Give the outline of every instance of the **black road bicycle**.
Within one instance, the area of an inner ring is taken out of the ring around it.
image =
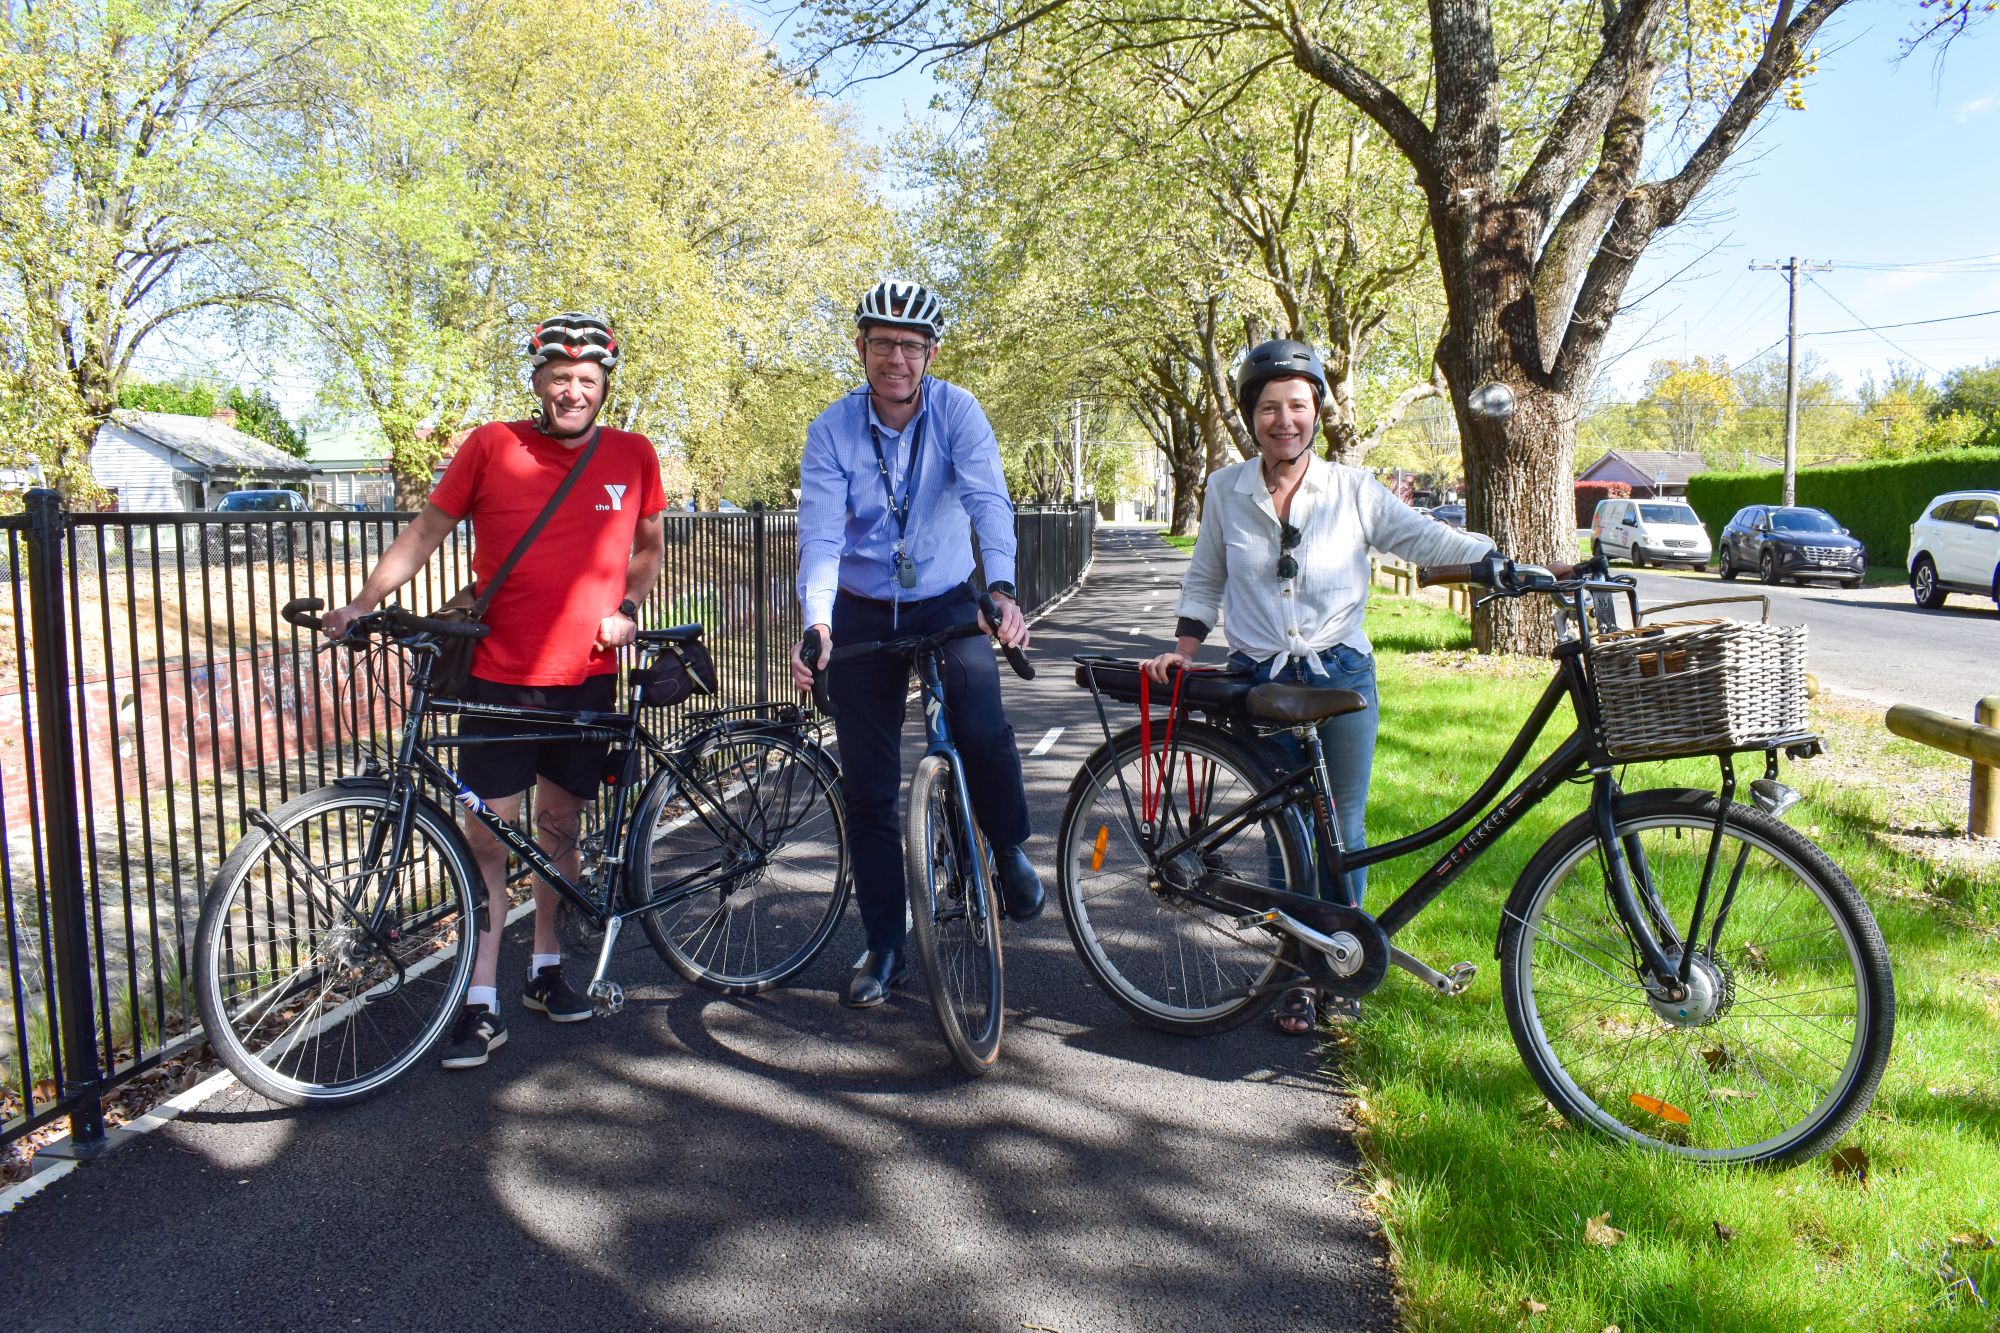
[[[1147,1025],[1188,1035],[1225,1030],[1259,1013],[1302,972],[1330,994],[1358,997],[1379,988],[1393,963],[1446,996],[1464,992],[1476,969],[1462,962],[1443,974],[1392,945],[1397,934],[1526,812],[1571,782],[1589,785],[1589,808],[1560,827],[1530,859],[1502,909],[1495,947],[1507,1020],[1524,1063],[1550,1101],[1573,1123],[1636,1144],[1703,1161],[1762,1162],[1809,1157],[1836,1142],[1869,1106],[1889,1055],[1896,1007],[1889,962],[1876,922],[1839,866],[1779,817],[1798,796],[1777,780],[1778,758],[1818,753],[1819,739],[1804,730],[1684,744],[1677,752],[1718,758],[1720,790],[1623,790],[1611,695],[1600,691],[1590,619],[1603,595],[1624,596],[1640,624],[1635,591],[1594,562],[1576,579],[1490,557],[1479,565],[1424,571],[1422,582],[1480,582],[1496,596],[1557,598],[1577,635],[1554,648],[1555,675],[1495,770],[1447,817],[1411,835],[1353,852],[1339,846],[1315,723],[1365,706],[1359,695],[1339,689],[1252,683],[1241,674],[1184,673],[1164,689],[1165,712],[1112,735],[1103,699],[1151,700],[1133,663],[1079,657],[1078,681],[1093,691],[1107,738],[1076,774],[1058,838],[1060,897],[1075,950],[1109,995]],[[1318,857],[1336,874],[1445,842],[1457,837],[1379,916],[1318,898]],[[1575,730],[1509,792],[1494,802],[1565,700],[1575,711]],[[1288,727],[1304,741],[1309,762],[1284,772],[1259,732]],[[1672,636],[1653,638],[1652,672],[1695,674]],[[1739,803],[1732,753],[1762,751],[1763,772]]]
[[[627,708],[606,712],[520,708],[433,697],[430,678],[444,640],[484,635],[486,626],[417,616],[393,606],[361,617],[327,651],[354,651],[407,667],[407,699],[393,753],[370,760],[364,772],[302,795],[269,812],[257,810],[203,898],[195,958],[197,1004],[212,1047],[236,1077],[265,1096],[289,1105],[347,1103],[381,1090],[427,1055],[459,1012],[472,972],[486,889],[453,813],[479,820],[531,872],[561,895],[569,917],[603,933],[587,992],[601,1013],[616,1012],[624,993],[606,974],[622,925],[635,917],[655,950],[686,980],[726,995],[750,994],[781,984],[808,965],[833,934],[850,889],[838,770],[797,708],[763,705],[696,713],[666,742],[640,722],[641,707],[714,690],[702,677],[699,624],[640,632]],[[560,738],[610,743],[601,830],[583,839],[580,880],[566,879],[534,840],[493,813],[438,756],[447,747]],[[462,739],[434,724],[452,715],[537,725],[541,732]],[[282,610],[291,625],[317,631],[320,599],[297,599]]]
[[[941,1035],[961,1069],[977,1077],[997,1064],[1004,1022],[1004,973],[999,925],[1006,912],[997,889],[992,853],[976,827],[961,758],[950,736],[941,671],[947,643],[988,633],[976,622],[934,634],[835,646],[827,664],[878,653],[913,659],[926,729],[926,752],[910,779],[905,811],[904,845],[912,943]],[[809,637],[802,646],[802,659],[815,673],[813,694],[816,706],[830,717],[833,711],[818,664],[819,640]],[[1031,680],[1035,672],[1019,648],[1006,647],[1004,653],[1016,675]],[[982,594],[979,605],[989,624],[998,625],[1000,617],[990,597]]]

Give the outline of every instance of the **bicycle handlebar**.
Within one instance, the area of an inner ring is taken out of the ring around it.
[[[391,606],[357,617],[339,642],[358,644],[374,634],[395,640],[425,633],[440,638],[475,639],[486,637],[491,627],[481,622],[442,619],[418,616],[399,607]],[[288,602],[280,611],[281,617],[294,626],[315,631],[322,629],[322,618],[311,613],[324,609],[325,603],[321,598],[299,598]]]
[[[1609,578],[1608,561],[1600,554],[1574,565],[1552,569],[1542,565],[1518,564],[1494,551],[1479,561],[1468,564],[1424,567],[1417,570],[1417,584],[1423,588],[1443,584],[1472,584],[1491,589],[1498,596],[1517,597],[1534,591],[1565,595],[1583,587]]]
[[[834,710],[825,683],[825,667],[836,661],[847,660],[880,652],[912,654],[928,646],[937,646],[960,639],[987,635],[988,629],[976,622],[947,629],[937,634],[839,645],[823,655],[821,638],[809,630],[799,645],[800,660],[813,675],[812,695],[816,709],[832,717]],[[1018,677],[1029,681],[1035,677],[1035,668],[1018,646],[1002,645],[1003,653],[1010,667]],[[981,594],[979,605],[988,626],[998,626],[1000,618],[998,610],[989,595]]]

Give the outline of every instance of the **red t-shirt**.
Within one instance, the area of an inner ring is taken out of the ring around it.
[[[604,427],[594,455],[556,511],[500,587],[485,617],[492,630],[477,646],[473,671],[484,679],[520,685],[568,685],[617,670],[616,653],[592,648],[601,622],[624,598],[627,572],[639,519],[660,514],[666,506],[658,456],[645,436]],[[473,577],[484,588],[540,513],[575,462],[577,453],[521,421],[483,425],[467,436],[429,500],[443,511],[474,524]]]

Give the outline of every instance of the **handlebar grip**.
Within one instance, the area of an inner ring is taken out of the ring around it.
[[[1419,567],[1416,578],[1419,587],[1428,587],[1443,584],[1460,584],[1474,582],[1475,566],[1465,564]]]
[[[311,630],[319,630],[323,624],[321,618],[307,613],[323,610],[325,604],[323,599],[310,597],[294,599],[283,606],[280,612],[282,618],[295,626]]]
[[[825,679],[825,668],[821,664],[823,642],[820,635],[808,628],[800,644],[800,659],[813,676],[811,692],[815,707],[822,713],[830,717],[833,711]]]
[[[1034,669],[1018,646],[1003,645],[1003,652],[1010,666],[1017,676],[1025,680],[1032,680],[1035,674]],[[988,626],[997,634],[1001,617],[998,609],[990,593],[981,593],[978,598],[978,606]]]
[[[1017,676],[1025,680],[1035,679],[1035,670],[1022,651],[1016,646],[1005,646],[1003,651],[1008,663]]]
[[[440,619],[416,616],[408,613],[401,613],[398,618],[410,629],[430,633],[442,638],[478,639],[488,636],[491,626],[480,621]]]

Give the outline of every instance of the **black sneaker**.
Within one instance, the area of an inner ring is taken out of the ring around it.
[[[543,966],[528,983],[523,994],[523,1004],[527,1008],[545,1013],[551,1020],[561,1023],[583,1021],[594,1017],[594,1008],[591,1002],[571,989],[564,981],[560,964]]]
[[[448,1069],[470,1068],[480,1066],[487,1062],[490,1052],[507,1041],[506,1027],[498,1014],[482,1005],[467,1004],[463,1007],[441,1056],[441,1066]]]

